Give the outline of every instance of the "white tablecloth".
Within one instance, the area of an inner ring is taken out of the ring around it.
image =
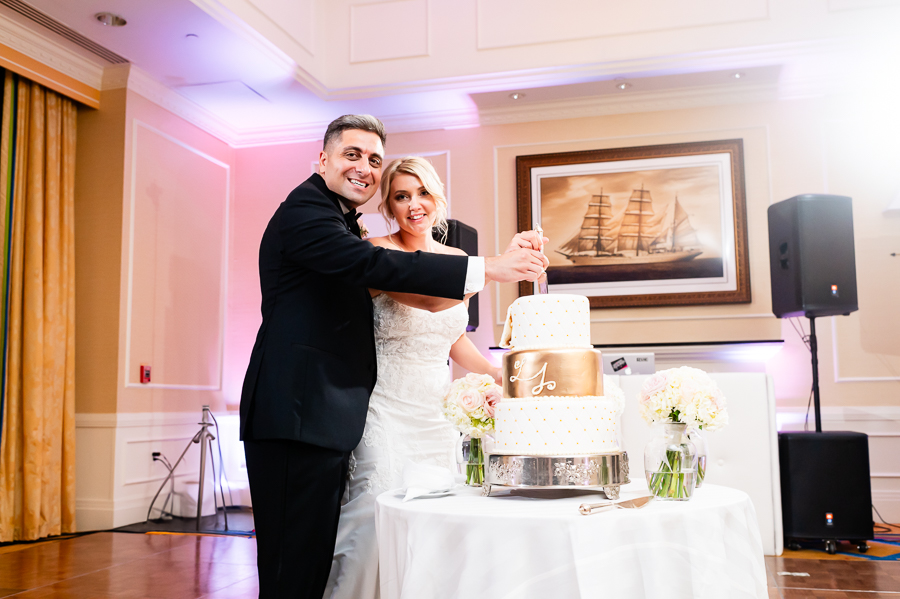
[[[604,501],[600,493],[549,499],[533,491],[527,496],[495,487],[491,497],[481,497],[479,489],[457,488],[450,496],[418,499],[403,503],[401,492],[387,492],[377,497],[376,512],[382,599],[465,598],[515,599],[524,598],[607,599],[654,598],[768,598],[762,545],[753,505],[744,491],[705,484],[688,503],[654,501],[640,510],[614,510],[583,516],[577,511],[580,503]],[[622,487],[620,500],[648,494],[645,484],[638,482]]]

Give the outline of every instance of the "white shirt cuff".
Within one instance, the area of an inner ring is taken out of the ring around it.
[[[476,256],[469,256],[468,262],[464,294],[476,293],[480,291],[484,288],[485,278],[485,264],[484,257]]]

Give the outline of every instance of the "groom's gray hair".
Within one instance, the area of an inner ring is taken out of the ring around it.
[[[383,123],[376,117],[369,115],[343,115],[330,123],[326,131],[323,142],[323,150],[328,152],[331,145],[339,139],[345,130],[360,130],[370,132],[378,135],[383,145],[386,145],[386,135]]]

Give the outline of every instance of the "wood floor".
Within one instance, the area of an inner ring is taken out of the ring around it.
[[[96,533],[79,537],[36,544],[12,545],[0,548],[0,597],[95,599],[193,599],[197,598],[228,599],[257,597],[255,540],[250,538],[156,534]],[[856,561],[835,561],[810,559],[766,558],[769,592],[771,599],[791,599],[900,598],[900,562]]]
[[[111,599],[193,599],[201,597],[219,599],[250,598],[258,596],[255,538],[182,535],[112,533],[97,533],[71,539],[32,545],[20,545],[18,550],[0,553],[0,597],[32,598]]]

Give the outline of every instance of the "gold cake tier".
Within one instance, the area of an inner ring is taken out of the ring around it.
[[[527,398],[547,396],[603,396],[603,378],[601,352],[594,349],[569,348],[565,349],[534,349],[510,351],[503,356],[503,396],[511,398]]]

